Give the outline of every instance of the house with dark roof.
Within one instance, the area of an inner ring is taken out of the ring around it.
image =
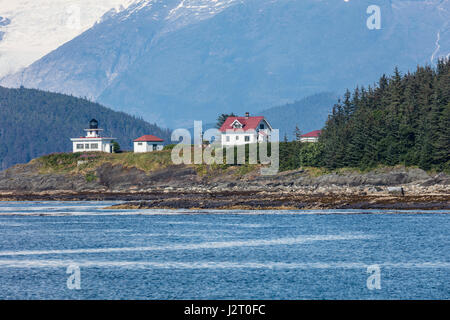
[[[231,146],[263,142],[270,142],[271,140],[272,128],[268,121],[262,116],[250,116],[248,112],[242,117],[228,117],[222,125],[219,130],[221,133],[221,140],[222,146]]]
[[[133,141],[134,148],[134,152],[137,153],[149,152],[162,150],[164,146],[163,147],[164,140],[153,135],[143,135]]]
[[[300,142],[318,142],[320,134],[321,134],[321,130],[316,130],[309,132],[305,134],[301,135],[300,140]]]

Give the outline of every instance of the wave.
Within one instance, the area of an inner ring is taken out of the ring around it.
[[[269,239],[271,240],[262,239],[239,241],[206,242],[190,244],[178,244],[162,246],[131,247],[113,248],[89,248],[73,249],[51,250],[33,250],[11,251],[0,251],[0,256],[17,256],[40,255],[71,254],[79,254],[125,252],[152,251],[192,250],[207,249],[221,249],[237,247],[244,247],[282,245],[291,245],[307,243],[317,241],[329,241],[352,240],[359,240],[372,239],[375,237],[371,235],[363,235],[348,234],[344,235],[312,235],[289,238]]]
[[[54,268],[67,267],[70,265],[75,265],[81,268],[98,267],[110,268],[114,267],[123,268],[131,268],[135,269],[144,268],[177,269],[366,269],[374,264],[370,264],[359,262],[337,262],[333,263],[325,262],[295,263],[271,262],[246,262],[202,261],[193,262],[165,261],[161,262],[151,261],[107,261],[85,260],[76,261],[72,260],[42,260],[0,260],[0,266],[4,268]],[[450,269],[450,262],[445,262],[437,261],[435,262],[399,262],[395,263],[391,262],[380,263],[376,265],[382,268],[413,269]]]

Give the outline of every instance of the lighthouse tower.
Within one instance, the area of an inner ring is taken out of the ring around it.
[[[89,128],[83,130],[86,131],[86,137],[89,138],[96,138],[100,137],[100,131],[103,131],[103,129],[99,129],[98,126],[98,122],[96,119],[92,119],[89,123]]]
[[[116,138],[108,137],[102,137],[100,133],[104,130],[98,127],[98,122],[96,119],[92,119],[89,123],[89,128],[85,129],[86,135],[85,137],[71,138],[73,145],[73,152],[80,152],[97,151],[111,153],[113,152],[113,141]]]

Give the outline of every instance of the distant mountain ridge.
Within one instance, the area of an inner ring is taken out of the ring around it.
[[[450,52],[450,33],[449,28],[450,4],[448,0],[413,1],[403,0],[316,1],[312,0],[229,0],[225,1],[205,0],[137,1],[126,9],[105,19],[90,29],[33,64],[24,71],[1,80],[2,85],[16,87],[21,85],[88,97],[115,109],[142,116],[146,119],[169,127],[192,126],[192,120],[214,121],[218,114],[237,110],[254,112],[272,106],[290,103],[319,92],[341,92],[358,84],[369,85],[384,72],[390,72],[397,65],[403,73],[421,64],[434,62],[437,58]],[[375,4],[381,8],[381,30],[369,30],[366,25],[368,6]]]
[[[331,111],[333,106],[338,100],[338,96],[333,93],[325,92],[309,96],[293,103],[285,104],[287,105],[273,107],[262,111],[258,113],[264,116],[269,121],[273,128],[279,129],[279,136],[280,140],[283,140],[285,136],[290,140],[294,140],[295,136],[294,132],[297,125],[302,134],[315,130],[321,129],[324,125]]]
[[[309,96],[294,102],[258,111],[249,115],[254,116],[264,116],[274,129],[279,129],[279,137],[282,142],[285,135],[290,140],[294,140],[295,136],[294,132],[297,126],[300,129],[301,133],[305,133],[322,128],[331,112],[334,104],[338,102],[338,95],[330,92],[324,92]],[[217,127],[217,122],[202,122],[202,131]],[[231,110],[236,115],[244,116],[243,110]],[[194,135],[194,128],[190,126],[189,130],[193,138]]]
[[[36,157],[55,152],[67,152],[73,150],[70,138],[84,135],[83,129],[87,127],[89,120],[93,118],[98,120],[101,128],[105,130],[105,134],[116,138],[123,150],[132,150],[132,140],[144,134],[153,134],[162,138],[169,142],[171,132],[167,129],[162,129],[155,125],[121,112],[117,112],[93,102],[71,96],[31,89],[9,89],[0,87],[0,169],[5,169],[17,163],[25,163]]]

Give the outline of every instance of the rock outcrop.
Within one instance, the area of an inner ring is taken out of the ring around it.
[[[347,209],[450,209],[450,178],[446,173],[432,174],[416,168],[383,168],[364,173],[359,173],[352,171],[341,171],[314,176],[310,168],[283,172],[270,176],[261,176],[257,167],[246,174],[239,174],[240,167],[236,166],[221,170],[206,167],[199,171],[199,167],[182,165],[170,165],[146,172],[136,167],[108,162],[100,162],[87,171],[45,172],[40,161],[33,161],[25,165],[18,165],[0,173],[0,200],[140,200],[116,208],[166,208],[215,209]]]
[[[171,165],[164,168],[146,172],[135,167],[126,167],[120,164],[104,163],[95,168],[90,179],[80,173],[40,173],[40,166],[38,162],[31,162],[25,165],[18,165],[7,170],[0,172],[0,193],[16,193],[69,192],[73,193],[82,192],[147,192],[168,190],[210,192],[233,191],[283,191],[307,193],[334,193],[371,194],[384,193],[389,194],[388,187],[401,187],[406,195],[435,193],[448,194],[450,189],[450,176],[444,173],[431,174],[417,168],[386,168],[374,170],[366,173],[358,173],[353,171],[325,174],[313,176],[310,171],[302,169],[284,172],[271,176],[262,176],[257,169],[243,175],[236,175],[237,168],[221,171],[207,171],[200,174],[194,166],[176,165]]]

